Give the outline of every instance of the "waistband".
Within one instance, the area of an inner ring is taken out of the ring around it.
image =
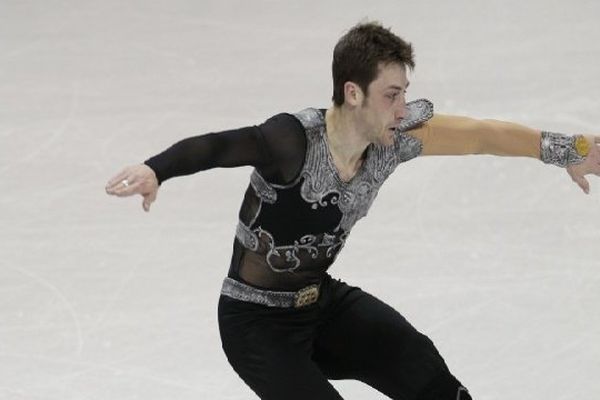
[[[271,307],[281,307],[285,308],[289,307],[300,308],[315,303],[319,297],[321,284],[313,284],[299,290],[290,292],[286,291],[275,291],[259,289],[235,280],[226,276],[223,282],[221,294],[238,300],[264,305]]]

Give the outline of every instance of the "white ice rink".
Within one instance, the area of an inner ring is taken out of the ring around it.
[[[219,340],[216,311],[221,282],[227,272],[238,209],[252,169],[217,169],[165,182],[149,215],[142,211],[140,198],[121,199],[105,195],[104,185],[121,167],[140,162],[187,136],[259,123],[276,113],[331,105],[330,61],[333,45],[346,29],[366,17],[378,20],[415,45],[417,68],[410,78],[409,99],[430,98],[438,112],[515,121],[532,127],[568,133],[600,133],[600,3],[596,1],[317,1],[244,1],[166,0],[152,1],[0,0],[0,400],[255,399],[227,362]],[[477,400],[596,400],[600,398],[600,177],[590,177],[591,195],[584,195],[563,170],[531,159],[472,156],[421,158],[401,165],[384,185],[367,218],[358,223],[330,273],[385,300],[434,341],[450,367]],[[385,399],[383,395],[357,381],[333,381],[346,399]]]

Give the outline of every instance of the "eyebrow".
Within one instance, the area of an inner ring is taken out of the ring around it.
[[[388,90],[390,87],[391,89],[404,90],[408,88],[410,84],[410,82],[407,82],[406,86],[405,88],[401,86],[396,85],[392,85],[388,86]]]

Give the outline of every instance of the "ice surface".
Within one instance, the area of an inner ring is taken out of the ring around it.
[[[142,211],[140,198],[117,199],[104,194],[104,183],[124,166],[142,161],[185,136],[258,123],[275,113],[331,104],[330,61],[332,46],[346,29],[365,18],[378,19],[415,45],[417,66],[411,77],[410,98],[431,98],[439,112],[509,120],[562,133],[599,132],[600,3],[593,1],[344,1],[97,1],[51,0],[42,2],[4,1],[0,4],[0,360],[0,400],[248,399],[254,396],[229,366],[220,346],[215,310],[221,282],[227,270],[238,209],[251,169],[214,170],[165,182],[149,215]],[[591,177],[592,193],[586,197],[563,170],[529,159],[472,156],[423,158],[402,165],[385,184],[367,218],[358,223],[330,274],[371,292],[396,308],[434,341],[455,373],[479,400],[530,399],[576,400],[600,398],[600,261],[600,179]],[[384,399],[383,395],[358,382],[332,382],[347,399]]]

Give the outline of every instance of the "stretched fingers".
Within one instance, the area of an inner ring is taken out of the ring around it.
[[[129,182],[126,178],[121,181],[116,183],[109,188],[108,186],[106,190],[108,194],[115,195],[119,197],[125,197],[140,193],[141,191],[142,182]]]
[[[116,187],[116,185],[120,184],[123,180],[127,179],[127,177],[129,173],[129,168],[125,168],[120,172],[109,180],[106,186],[107,189],[111,187]]]

